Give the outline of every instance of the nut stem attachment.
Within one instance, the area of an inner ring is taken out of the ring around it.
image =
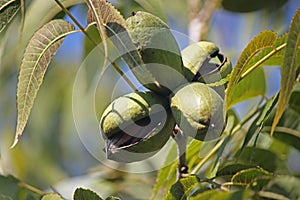
[[[188,176],[188,168],[186,165],[186,153],[187,139],[187,135],[183,133],[183,131],[176,125],[173,131],[173,138],[176,142],[177,143],[178,157],[178,161],[177,176],[177,180]]]

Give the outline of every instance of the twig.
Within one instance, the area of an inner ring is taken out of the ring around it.
[[[104,53],[102,49],[98,47],[98,45],[96,41],[88,34],[87,29],[83,27],[77,19],[70,13],[68,9],[66,9],[64,5],[59,1],[61,0],[54,0],[60,7],[72,20],[78,27],[95,46],[99,49],[101,53]],[[138,91],[138,90],[135,86],[130,80],[123,72],[116,63],[112,61],[108,56],[107,59],[114,68],[127,83],[134,91]],[[89,25],[88,26],[89,28]]]
[[[18,185],[19,187],[24,188],[33,192],[42,196],[46,194],[46,193],[39,189],[34,187],[35,186],[32,186],[24,182],[19,182]]]
[[[188,168],[186,165],[186,151],[187,141],[187,137],[177,125],[175,126],[173,133],[173,138],[176,142],[177,143],[178,155],[178,161],[177,176],[177,180],[179,180],[181,178],[187,177],[188,175]]]
[[[208,30],[208,25],[210,22],[212,16],[215,11],[219,6],[221,0],[208,0],[202,5],[200,5],[199,0],[189,0],[189,10],[190,16],[189,31],[189,35],[192,40],[193,41],[197,41],[195,42],[202,40],[206,37]],[[202,7],[203,8],[199,9],[198,8]]]

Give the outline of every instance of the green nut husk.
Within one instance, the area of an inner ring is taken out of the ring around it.
[[[168,100],[149,91],[147,92],[138,92],[127,94],[116,99],[107,107],[102,116],[100,122],[101,133],[106,142],[106,154],[108,159],[114,160],[120,162],[133,162],[143,160],[152,156],[162,148],[168,140],[172,132],[175,125],[175,121],[172,117],[168,104]]]
[[[132,40],[139,52],[147,70],[144,72],[154,77],[157,83],[148,83],[141,77],[133,71],[139,81],[147,88],[157,93],[164,95],[169,95],[172,91],[185,82],[182,74],[183,70],[183,66],[180,49],[168,25],[159,18],[158,17],[146,12],[138,11],[126,20],[127,28]]]
[[[222,132],[224,127],[223,104],[223,100],[215,90],[204,84],[199,82],[192,82],[184,85],[175,90],[174,94],[175,95],[171,97],[170,102],[171,110],[176,122],[182,131],[186,134],[198,140],[204,141],[205,140],[211,140],[219,137]]]
[[[231,73],[232,67],[231,63],[229,59],[219,52],[219,49],[214,43],[205,41],[201,41],[197,43],[192,44],[187,47],[181,52],[183,61],[184,69],[184,74],[188,81],[197,81],[205,83],[213,83],[219,81],[224,78]]]

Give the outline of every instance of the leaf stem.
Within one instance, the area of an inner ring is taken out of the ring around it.
[[[19,187],[20,187],[24,188],[38,194],[42,196],[46,194],[46,193],[39,189],[24,182],[20,182],[18,183]]]
[[[61,8],[72,20],[78,27],[95,46],[99,49],[101,53],[104,53],[102,49],[98,47],[98,45],[96,41],[90,36],[86,30],[74,16],[70,13],[68,9],[66,9],[64,5],[59,1],[61,0],[54,0]],[[111,59],[107,57],[108,60],[114,68],[127,83],[134,91],[138,91],[138,89],[136,87],[130,80],[123,72],[116,63],[111,60]],[[89,29],[89,24],[88,27]]]
[[[241,79],[245,77],[264,62],[276,53],[286,47],[286,43],[285,43],[281,45],[280,46],[275,48],[265,56],[262,58],[257,62],[249,68],[241,75]]]
[[[222,137],[224,138],[220,138],[222,139],[220,140],[219,141],[209,153],[209,154],[204,157],[194,168],[191,172],[191,174],[197,174],[197,173],[202,166],[209,158],[213,156],[215,152],[218,152],[216,151],[220,148],[226,137]]]

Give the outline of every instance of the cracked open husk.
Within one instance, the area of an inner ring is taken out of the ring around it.
[[[219,81],[227,76],[232,71],[232,66],[230,60],[224,55],[219,52],[219,49],[214,43],[205,41],[201,41],[196,43],[192,44],[187,47],[181,52],[183,61],[184,69],[184,74],[188,81],[199,81],[205,83],[213,83]]]
[[[168,100],[153,93],[154,92],[135,92],[120,97],[116,99],[107,107],[102,116],[100,122],[101,133],[106,143],[105,151],[108,159],[114,160],[120,162],[133,162],[146,159],[152,156],[160,150],[165,145],[172,133],[175,123],[174,119],[172,117],[168,104]]]

